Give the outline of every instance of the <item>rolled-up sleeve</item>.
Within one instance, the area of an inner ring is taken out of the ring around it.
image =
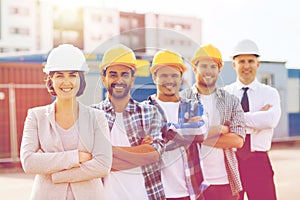
[[[152,144],[151,145],[157,150],[160,155],[165,151],[165,142],[163,138],[162,139],[162,134],[161,130],[162,126],[162,117],[157,108],[153,106],[152,117],[149,119],[151,119],[150,124],[150,136],[154,138],[154,140]]]

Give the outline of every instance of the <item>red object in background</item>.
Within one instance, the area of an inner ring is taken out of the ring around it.
[[[18,159],[24,123],[27,113],[28,108],[44,105],[51,103],[52,99],[45,86],[45,82],[44,81],[45,75],[42,71],[43,65],[34,63],[20,63],[0,62],[0,163],[1,159],[12,160]]]

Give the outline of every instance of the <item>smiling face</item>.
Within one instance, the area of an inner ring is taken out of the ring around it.
[[[157,69],[153,76],[153,80],[156,85],[157,85],[158,97],[161,101],[178,101],[179,97],[179,91],[182,80],[182,76],[180,72],[174,68],[169,66],[165,66],[158,69]]]
[[[56,73],[55,71],[51,78],[53,88],[56,94],[57,98],[64,99],[70,99],[75,98],[80,86],[80,80],[79,73],[76,71],[57,71]]]
[[[204,59],[197,62],[193,68],[194,74],[195,72],[195,77],[197,82],[197,86],[198,90],[202,92],[204,94],[209,94],[215,91],[217,79],[220,72],[220,70],[217,63],[212,60],[208,59]]]
[[[107,89],[109,98],[120,99],[124,99],[129,97],[130,95],[130,89],[134,82],[134,78],[132,74],[132,72],[129,67],[121,65],[115,65],[107,68],[105,73],[102,77],[102,79],[103,83]]]
[[[237,76],[240,81],[241,82],[246,85],[250,84],[251,83],[255,80],[257,70],[260,64],[259,59],[257,56],[249,54],[244,54],[246,55],[239,55],[234,58],[233,62],[233,66],[237,73]]]

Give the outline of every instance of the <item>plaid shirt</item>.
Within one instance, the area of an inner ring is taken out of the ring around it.
[[[189,194],[191,200],[198,199],[196,198],[200,196],[200,187],[203,180],[203,176],[202,171],[200,164],[199,151],[200,153],[200,144],[198,143],[192,143],[187,147],[179,146],[177,147],[181,149],[184,166],[186,181],[187,186]],[[163,117],[163,122],[167,122],[167,120],[163,110],[160,105],[159,105],[155,99],[155,95],[153,95],[148,98],[151,104],[155,105],[158,109]],[[179,113],[181,112],[183,102],[190,105],[187,107],[192,107],[192,104],[198,103],[198,101],[188,100],[182,98],[180,99],[179,110],[178,114]],[[168,147],[165,148],[168,149]]]
[[[144,103],[140,103],[131,99],[130,99],[123,113],[124,123],[127,135],[131,146],[135,146],[139,145],[143,138],[147,136],[154,138],[152,146],[157,150],[160,155],[163,153],[164,147],[164,142],[161,135],[161,116],[158,111],[156,107]],[[145,182],[145,186],[148,197],[149,200],[158,200],[165,199],[165,196],[161,180],[160,162],[149,164],[150,165],[141,166]],[[93,109],[94,108],[100,109],[105,111],[109,126],[110,130],[111,130],[115,121],[116,115],[115,111],[109,99],[107,97],[105,100],[96,105],[92,105]]]
[[[222,89],[216,89],[216,107],[219,111],[221,119],[224,125],[229,126],[230,132],[235,133],[245,138],[245,125],[243,111],[238,98],[230,94]],[[242,186],[238,169],[238,164],[236,156],[234,151],[231,147],[226,149],[223,149],[224,153],[225,160],[225,164],[228,178],[232,193],[234,196],[242,190]],[[188,88],[181,92],[181,96],[191,99],[196,99],[200,101],[200,95],[198,92],[196,85],[193,85],[192,88]]]

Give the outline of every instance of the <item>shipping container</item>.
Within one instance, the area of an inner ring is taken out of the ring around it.
[[[52,99],[45,86],[45,82],[44,81],[45,75],[42,71],[43,66],[42,63],[34,63],[0,62],[0,134],[0,162],[13,161],[18,161],[24,123],[27,113],[28,108],[44,105],[51,103]]]

